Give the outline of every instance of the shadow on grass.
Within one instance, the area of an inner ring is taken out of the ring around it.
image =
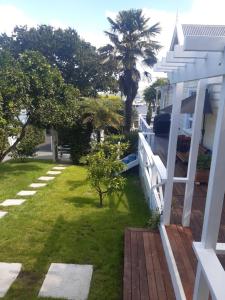
[[[28,160],[23,161],[17,160],[12,160],[4,163],[0,163],[0,175],[1,179],[7,178],[12,176],[13,175],[21,175],[21,176],[27,172],[38,171],[42,170],[41,164],[48,164],[52,163],[48,161],[44,162],[36,160],[32,160],[30,159]],[[37,163],[38,161],[38,165]]]

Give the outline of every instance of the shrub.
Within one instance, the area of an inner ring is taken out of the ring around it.
[[[130,131],[132,132],[122,135],[113,135],[107,136],[105,140],[110,143],[113,144],[123,143],[127,145],[127,147],[124,153],[125,156],[130,154],[133,153],[137,153],[138,151],[138,132],[136,131]]]
[[[101,208],[103,205],[103,199],[104,195],[109,195],[113,193],[118,192],[122,190],[125,183],[125,179],[119,174],[124,170],[125,164],[118,159],[122,154],[124,148],[117,144],[111,144],[107,142],[102,143],[98,143],[89,155],[86,157],[88,165],[88,179],[91,185],[96,191],[98,193],[100,206]]]
[[[19,143],[13,151],[12,153],[12,157],[15,158],[23,159],[27,157],[31,157],[34,156],[36,149],[36,147],[40,144],[44,142],[44,133],[43,129],[40,129],[36,127],[29,125],[26,129],[25,135],[23,139]]]
[[[150,217],[147,223],[147,227],[149,227],[149,228],[154,230],[157,229],[160,223],[160,218],[161,216],[159,212],[155,211],[151,211],[150,216]]]
[[[197,165],[197,169],[207,170],[210,169],[211,161],[211,155],[206,154],[202,154],[198,156]]]

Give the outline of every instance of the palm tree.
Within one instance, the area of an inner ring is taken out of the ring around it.
[[[89,99],[84,102],[84,123],[91,123],[98,136],[98,141],[100,141],[100,138],[104,139],[104,132],[108,129],[110,128],[119,129],[122,123],[122,117],[120,113],[119,112],[121,108],[120,101],[118,103],[116,100],[90,99]]]
[[[119,12],[115,20],[108,18],[111,28],[111,32],[105,31],[105,32],[109,38],[111,43],[99,49],[99,50],[102,55],[105,62],[111,60],[115,62],[119,75],[119,84],[121,92],[125,95],[126,99],[125,104],[125,132],[129,132],[131,127],[132,107],[133,101],[137,94],[139,82],[141,78],[141,75],[137,67],[138,63],[143,64],[149,67],[152,67],[156,61],[156,54],[161,47],[158,42],[153,39],[160,33],[159,22],[149,27],[149,19],[144,16],[141,9],[136,10],[132,9],[131,10]],[[149,76],[149,73],[145,71],[145,75]]]

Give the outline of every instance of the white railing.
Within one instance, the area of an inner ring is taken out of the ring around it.
[[[144,136],[151,148],[153,148],[154,147],[155,135],[152,130],[152,126],[151,128],[146,121],[146,116],[144,115],[139,115],[139,131],[143,133]]]
[[[146,133],[139,133],[139,149],[138,153],[139,157],[140,173],[141,178],[144,184],[146,196],[148,200],[149,207],[153,210],[157,211],[160,213],[162,212],[164,204],[163,199],[163,186],[167,180],[167,176],[166,169],[159,156],[154,155],[151,148],[144,135]]]

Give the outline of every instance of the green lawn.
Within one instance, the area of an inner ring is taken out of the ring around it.
[[[89,298],[91,300],[117,300],[122,298],[123,241],[124,228],[128,226],[144,226],[148,218],[148,209],[145,203],[138,177],[129,174],[124,194],[120,197],[114,197],[105,202],[104,208],[98,208],[98,199],[86,180],[86,168],[78,166],[70,166],[54,181],[49,183],[47,187],[40,189],[37,194],[21,206],[7,208],[9,214],[0,220],[0,262],[20,262],[24,268],[4,299],[28,300],[39,299],[37,295],[43,281],[44,276],[52,262],[87,264],[94,264],[94,270]],[[26,189],[29,184],[52,167],[50,163],[30,161],[25,163],[5,163],[0,165],[0,199],[15,197],[16,193],[22,189]]]

